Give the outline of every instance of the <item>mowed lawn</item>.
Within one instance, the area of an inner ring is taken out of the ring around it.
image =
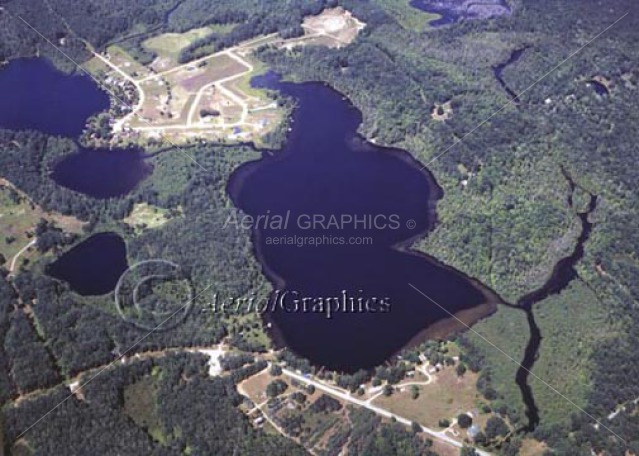
[[[471,411],[477,408],[479,403],[485,401],[477,390],[476,385],[478,375],[468,371],[462,377],[458,377],[453,367],[448,367],[433,376],[433,381],[427,385],[419,386],[420,393],[418,399],[411,399],[411,386],[404,387],[403,393],[396,389],[390,397],[381,396],[373,401],[374,404],[423,425],[437,429],[439,420],[444,418],[452,421],[458,414]]]
[[[167,80],[174,84],[178,84],[183,87],[188,91],[192,93],[196,92],[205,85],[218,80],[240,74],[246,71],[247,67],[227,55],[218,55],[206,60],[205,66],[198,68],[193,65],[177,71],[166,76]]]
[[[32,231],[40,218],[39,213],[26,201],[18,196],[16,201],[16,196],[12,197],[13,191],[6,187],[0,186],[0,230],[2,234],[0,241],[0,254],[6,259],[6,265],[10,264],[12,257],[33,239],[27,236],[27,232]]]
[[[13,257],[34,238],[27,234],[32,234],[37,224],[42,218],[54,222],[56,226],[67,232],[81,234],[84,223],[74,218],[58,214],[45,212],[38,206],[32,205],[25,196],[14,190],[7,181],[0,179],[0,231],[2,235],[0,239],[0,253],[5,259],[5,267],[9,266]],[[20,256],[20,261],[16,264],[17,268],[25,258],[29,258],[33,250],[33,249]]]

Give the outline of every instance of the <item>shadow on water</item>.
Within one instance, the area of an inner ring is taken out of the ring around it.
[[[275,338],[316,365],[347,372],[378,366],[410,343],[416,343],[428,336],[443,336],[461,327],[448,312],[461,316],[469,324],[493,311],[499,299],[484,286],[428,256],[409,249],[410,243],[425,234],[435,222],[435,202],[442,195],[432,176],[405,151],[379,147],[365,141],[356,132],[362,120],[360,112],[338,92],[320,83],[297,84],[281,82],[272,73],[255,83],[280,91],[296,100],[292,128],[283,149],[275,153],[265,153],[261,160],[243,165],[232,175],[228,189],[234,204],[253,217],[281,215],[290,219],[286,227],[258,226],[252,230],[256,254],[271,282],[284,294],[288,311],[278,308],[264,316],[276,326]],[[329,318],[323,312],[295,310],[295,299],[301,307],[302,298],[308,298],[309,306],[321,299],[326,303],[345,303],[363,307],[365,311],[336,312]],[[311,226],[312,219],[330,221],[332,215],[339,221],[333,226]],[[446,309],[441,309],[410,287],[410,282]],[[351,239],[369,239],[365,244],[350,244]],[[307,245],[310,238],[321,240],[321,245]],[[355,218],[359,223],[340,223]],[[375,310],[366,311],[366,302]]]

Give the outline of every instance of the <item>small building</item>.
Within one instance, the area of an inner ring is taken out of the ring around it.
[[[469,437],[474,440],[481,431],[481,429],[478,424],[474,424],[469,427],[467,432]]]

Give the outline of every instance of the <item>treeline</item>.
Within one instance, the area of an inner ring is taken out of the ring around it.
[[[564,425],[545,424],[535,431],[535,437],[549,443],[553,450],[560,454],[571,451],[578,455],[600,454],[621,455],[630,453],[636,455],[639,451],[639,388],[636,379],[639,374],[639,356],[636,350],[639,338],[634,330],[630,334],[603,342],[592,355],[592,361],[596,369],[592,373],[593,384],[588,400],[587,414],[576,412],[571,415],[569,423]],[[596,423],[592,417],[599,419],[601,424]],[[607,417],[617,411],[612,419]]]
[[[420,438],[415,432],[409,430],[404,425],[394,422],[387,424],[383,423],[380,417],[367,409],[359,407],[348,406],[348,415],[351,426],[345,427],[331,436],[327,444],[329,454],[337,454],[347,444],[347,454],[352,455],[364,454],[374,456],[412,456],[416,455],[431,456],[437,456],[435,452],[431,450],[433,440]]]
[[[84,61],[91,56],[81,39],[68,30],[61,18],[50,10],[48,3],[43,0],[8,0],[3,3],[3,11],[0,11],[0,63],[16,57],[33,57],[38,55],[51,59],[59,68],[70,72],[76,70],[76,66],[68,57],[76,61]],[[98,4],[98,1],[84,2],[76,0],[77,5],[92,3]],[[67,58],[53,46],[61,48],[68,56]],[[49,44],[47,40],[54,44]]]
[[[17,295],[11,286],[5,278],[7,271],[0,269],[2,273],[2,277],[0,277],[0,340],[4,341],[11,325],[10,315],[16,304]],[[5,343],[0,344],[0,405],[2,405],[17,393],[17,388],[11,376],[11,361],[10,356],[5,348]]]
[[[215,51],[232,46],[240,42],[257,36],[278,33],[285,38],[289,38],[303,34],[303,30],[300,25],[305,16],[318,14],[326,7],[334,6],[337,2],[330,0],[306,0],[296,3],[294,7],[282,8],[265,4],[257,8],[253,3],[249,9],[240,4],[234,3],[232,9],[225,9],[229,7],[223,2],[216,5],[222,11],[202,21],[198,26],[214,24],[236,24],[230,32],[222,34],[214,32],[202,38],[195,41],[181,51],[178,59],[179,63],[185,63]]]

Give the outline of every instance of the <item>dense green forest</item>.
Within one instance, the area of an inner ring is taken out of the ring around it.
[[[546,281],[554,264],[573,250],[578,233],[578,216],[569,202],[570,188],[561,170],[565,168],[581,188],[597,196],[597,209],[591,216],[594,227],[577,268],[578,276],[563,292],[539,303],[534,310],[544,339],[533,372],[569,398],[566,402],[540,381],[531,380],[542,422],[533,434],[558,454],[639,453],[639,421],[634,400],[639,397],[637,346],[639,287],[637,173],[636,102],[639,80],[636,19],[639,7],[633,0],[596,1],[514,0],[512,16],[420,31],[404,28],[380,3],[346,0],[337,2],[367,24],[353,44],[339,49],[308,47],[284,51],[263,47],[257,57],[290,79],[325,81],[349,97],[365,116],[360,133],[382,144],[406,148],[432,171],[446,194],[438,205],[438,226],[417,247],[491,286],[511,304]],[[45,208],[91,221],[86,230],[114,229],[126,238],[129,261],[160,256],[188,266],[197,293],[211,282],[227,294],[242,294],[251,289],[267,294],[269,287],[252,255],[247,233],[219,229],[230,205],[224,187],[233,168],[258,156],[248,147],[191,147],[189,152],[210,172],[203,172],[180,153],[164,152],[150,159],[154,173],[128,196],[98,201],[55,185],[48,175],[57,159],[76,150],[73,142],[32,132],[0,131],[0,173]],[[253,432],[232,407],[237,398],[225,382],[205,378],[201,362],[177,359],[157,363],[163,375],[152,381],[153,362],[112,372],[86,391],[90,406],[73,399],[57,412],[48,431],[37,429],[27,441],[46,454],[65,437],[64,427],[77,426],[89,433],[100,428],[105,444],[132,440],[122,453],[170,454],[175,448],[224,453],[230,442],[243,442],[242,455],[254,451],[288,455],[297,450],[284,441]],[[144,61],[154,57],[139,46],[143,38],[165,31],[181,31],[208,24],[237,24],[229,35],[209,35],[186,50],[182,60],[264,33],[294,34],[301,17],[335,3],[319,1],[261,2],[144,1],[126,2],[14,0],[3,3],[7,12],[0,12],[0,59],[39,54],[70,70],[73,66],[16,18],[22,16],[70,55],[81,61],[88,57],[83,40],[98,49],[116,41]],[[35,390],[59,384],[60,379],[103,364],[140,335],[115,316],[111,297],[81,298],[60,283],[41,274],[45,259],[12,282],[0,281],[0,398],[3,402]],[[476,334],[468,333],[463,338],[465,364],[482,373],[478,388],[517,424],[525,411],[514,378],[517,366]],[[264,349],[259,321],[231,322],[193,311],[176,330],[147,338],[138,350],[211,343],[229,335],[245,349]],[[106,392],[142,381],[151,382],[163,408],[155,414],[162,437],[158,440],[121,414],[122,404]],[[528,331],[523,313],[506,306],[473,328],[516,360],[521,359]],[[343,439],[356,439],[367,454],[396,454],[399,446],[426,454],[410,434],[389,431],[370,417],[352,414],[359,426],[344,431]],[[46,394],[4,409],[5,441],[11,442],[31,419],[68,392],[60,386]],[[184,212],[160,229],[137,234],[120,222],[136,201]],[[220,441],[211,441],[211,433],[180,420],[192,414],[208,426],[213,413],[227,425]],[[524,47],[521,58],[504,69],[503,79],[515,93],[525,92],[515,105],[494,76],[494,68]],[[443,123],[430,118],[433,106],[450,100],[453,116]],[[608,94],[598,94],[587,81],[599,74],[613,81]],[[80,439],[67,442],[77,455],[86,450]],[[369,438],[371,427],[388,434],[388,439]],[[216,409],[209,410],[196,396],[211,397]],[[32,317],[22,313],[24,303],[35,301]],[[606,425],[594,427],[592,418],[575,408],[575,404]],[[586,200],[584,191],[573,196],[577,205]],[[342,378],[348,388],[361,378]],[[198,407],[183,411],[184,400]],[[625,406],[611,419],[605,418],[621,405]],[[598,36],[628,11],[629,15]]]
[[[542,306],[543,361],[534,370],[551,384],[561,366],[576,370],[562,374],[558,388],[596,417],[604,417],[616,407],[639,396],[633,385],[632,333],[636,325],[636,237],[632,227],[639,214],[636,201],[635,139],[637,74],[635,47],[636,31],[631,18],[638,5],[620,0],[604,10],[597,2],[564,3],[556,1],[518,2],[513,17],[484,22],[478,20],[419,34],[405,29],[372,5],[353,1],[344,3],[369,25],[355,43],[334,53],[320,48],[303,48],[285,52],[264,48],[259,56],[272,67],[299,80],[325,80],[349,97],[365,113],[361,133],[382,143],[407,148],[433,171],[446,194],[438,206],[439,224],[434,233],[419,244],[422,249],[486,282],[510,302],[539,287],[547,278],[557,260],[571,253],[579,231],[576,214],[568,202],[570,191],[561,171],[563,166],[582,188],[597,196],[597,209],[590,219],[595,225],[582,260],[577,264],[579,293],[549,298]],[[565,428],[575,407],[548,389],[548,385],[532,380],[533,389],[539,396],[541,413],[552,409],[539,432],[551,428],[554,436],[564,441],[562,448],[573,446],[579,438],[588,438],[611,450],[624,444],[603,428],[565,441]],[[528,329],[523,314],[503,307],[496,315],[476,326],[478,332],[517,360],[521,359]],[[509,406],[523,413],[518,390],[513,380],[517,366],[480,338],[470,333],[469,340],[483,356],[482,367],[492,386]],[[630,15],[527,91],[517,105],[509,104],[480,128],[475,128],[507,102],[509,96],[494,79],[493,67],[507,60],[514,50],[528,47],[519,60],[506,68],[503,77],[516,93],[524,90],[626,13]],[[439,123],[428,118],[433,104],[451,100],[454,113],[449,121]],[[598,74],[616,81],[608,95],[599,95],[586,81]],[[611,424],[621,436],[636,436],[636,429],[618,416]],[[571,340],[580,340],[579,354],[562,348]],[[570,309],[577,306],[585,308],[586,313]],[[464,141],[451,147],[459,137]]]
[[[68,398],[69,390],[61,386],[4,409],[5,440],[12,441],[38,418],[61,402],[48,418],[45,426],[33,427],[28,436],[29,448],[37,454],[121,454],[126,455],[224,454],[251,455],[257,454],[294,455],[306,454],[304,450],[286,439],[256,431],[237,408],[243,399],[236,391],[234,384],[242,378],[209,378],[206,357],[199,355],[181,354],[133,362],[124,366],[114,366],[83,387],[80,394]],[[25,443],[17,443],[10,451],[18,453]]]

